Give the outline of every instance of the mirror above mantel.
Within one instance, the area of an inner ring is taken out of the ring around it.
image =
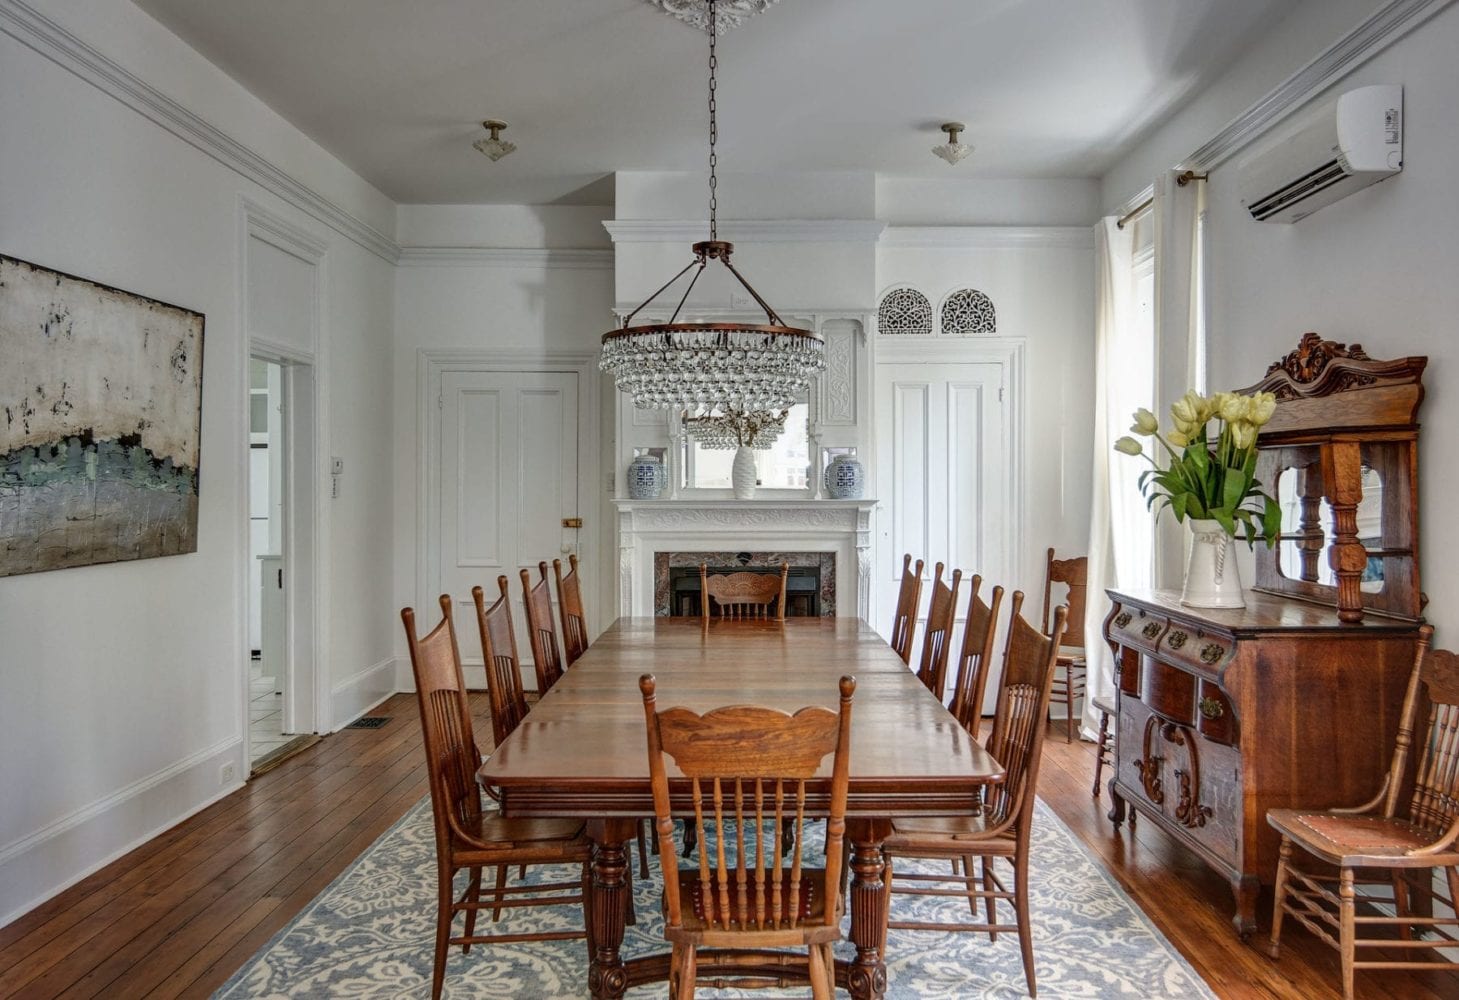
[[[1325,340],[1309,331],[1293,351],[1272,365],[1263,380],[1241,392],[1273,392],[1277,398],[1276,412],[1259,437],[1258,479],[1274,491],[1283,515],[1281,540],[1275,548],[1257,550],[1256,589],[1336,606],[1341,621],[1357,624],[1366,612],[1419,621],[1426,599],[1420,590],[1418,516],[1418,410],[1424,395],[1422,379],[1427,357],[1372,360],[1361,348]]]

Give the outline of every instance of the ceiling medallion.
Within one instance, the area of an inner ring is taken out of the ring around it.
[[[732,28],[738,27],[751,16],[769,9],[777,0],[718,0],[714,17],[717,27],[716,34],[723,34]],[[710,0],[648,0],[652,5],[700,30],[707,30],[710,16]]]
[[[941,125],[941,130],[948,135],[947,143],[932,147],[931,152],[951,165],[955,165],[974,151],[974,147],[958,141],[959,134],[967,129],[965,124],[958,122],[949,122]]]
[[[824,342],[814,331],[788,326],[730,262],[734,244],[717,239],[717,196],[716,34],[709,31],[709,239],[692,245],[694,259],[629,314],[621,328],[603,335],[599,369],[613,376],[619,390],[629,393],[636,407],[643,409],[680,409],[690,417],[754,415],[787,408],[804,396],[813,378],[825,368]],[[711,260],[721,263],[765,312],[766,323],[681,323],[676,321],[695,284]],[[691,270],[695,270],[667,323],[632,326],[634,317]],[[717,0],[707,0],[711,22],[717,13]]]

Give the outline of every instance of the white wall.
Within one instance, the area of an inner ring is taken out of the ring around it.
[[[1350,73],[1331,92],[1372,83],[1402,83],[1405,88],[1405,163],[1403,173],[1288,226],[1253,222],[1240,206],[1233,188],[1238,157],[1214,171],[1209,182],[1210,324],[1210,382],[1214,389],[1256,382],[1271,361],[1293,348],[1302,332],[1314,329],[1330,340],[1360,344],[1375,358],[1428,355],[1420,453],[1423,587],[1431,599],[1426,615],[1438,628],[1437,643],[1452,648],[1459,640],[1444,630],[1459,626],[1459,567],[1449,555],[1459,543],[1459,525],[1445,515],[1445,500],[1459,491],[1459,469],[1448,459],[1459,447],[1459,396],[1454,391],[1455,315],[1459,313],[1459,285],[1452,279],[1459,262],[1459,207],[1452,176],[1459,163],[1459,59],[1459,6],[1451,6]],[[1193,150],[1249,101],[1250,84],[1240,64],[1207,95],[1224,109],[1218,113],[1195,107],[1177,117],[1148,145],[1136,150],[1106,180],[1106,204],[1116,204],[1140,176],[1179,157],[1164,137],[1168,132]],[[1291,16],[1300,21],[1326,16],[1328,4],[1311,0]],[[1332,4],[1350,12],[1354,24],[1372,4]],[[1266,77],[1284,78],[1280,65],[1273,64]]]
[[[377,459],[390,430],[388,353],[393,315],[391,266],[15,38],[10,21],[0,24],[0,177],[0,248],[6,253],[206,313],[198,552],[194,554],[0,579],[0,923],[238,784],[246,769],[241,747],[246,633],[242,590],[246,563],[246,345],[239,333],[242,196],[326,244],[325,332],[330,353],[327,449],[346,458],[354,473],[347,494],[328,508],[330,617],[324,621],[326,660],[332,686],[389,659],[390,547],[390,464]],[[389,202],[130,4],[58,0],[34,5],[90,45],[83,58],[114,59],[211,118],[371,226],[393,226]],[[223,764],[233,765],[234,781],[221,781]]]

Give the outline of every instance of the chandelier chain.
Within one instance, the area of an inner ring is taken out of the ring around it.
[[[708,95],[709,125],[709,184],[710,240],[717,241],[717,156],[716,152],[717,132],[716,98],[717,80],[717,65],[716,42],[717,35],[716,10],[716,0],[709,0],[709,72]]]

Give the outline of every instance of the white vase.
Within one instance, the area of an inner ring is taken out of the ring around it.
[[[736,499],[748,500],[754,497],[757,484],[757,466],[753,448],[741,445],[737,450],[733,461],[731,478],[733,493]]]
[[[1187,606],[1205,608],[1244,608],[1245,604],[1234,547],[1235,541],[1216,520],[1200,520],[1192,518],[1189,522],[1192,537],[1181,603]]]

